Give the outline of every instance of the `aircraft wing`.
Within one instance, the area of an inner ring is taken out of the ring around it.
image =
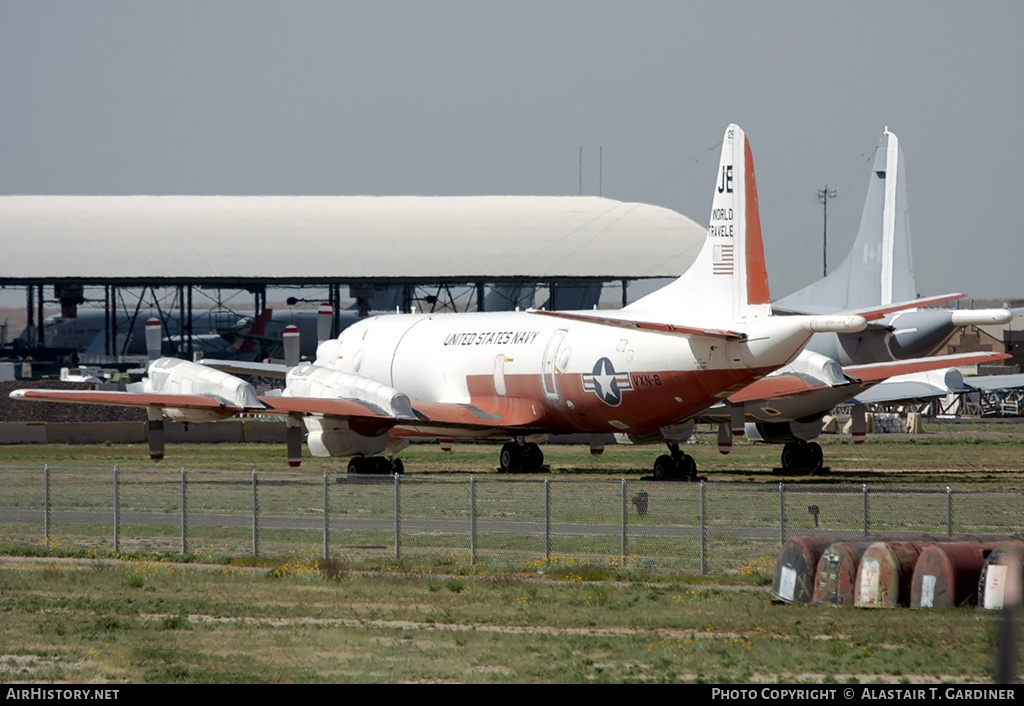
[[[1009,389],[1014,389],[1024,387],[1024,374],[1012,374],[1008,375],[992,375],[967,377],[963,379],[964,384],[970,388],[985,391],[991,391]]]
[[[1011,357],[1006,353],[984,352],[946,355],[900,361],[892,361],[879,363],[847,366],[843,368],[844,373],[863,381],[878,381],[901,375],[957,366],[973,365],[1005,359]]]
[[[784,373],[764,377],[729,397],[729,402],[738,403],[761,399],[775,399],[793,397],[813,391],[837,386],[808,375],[797,373]]]
[[[363,400],[335,398],[278,396],[264,396],[259,399],[267,406],[257,413],[265,415],[280,415],[287,414],[342,419],[375,425],[379,428],[397,427],[408,430],[431,429],[480,429],[517,427],[526,428],[536,423],[540,417],[532,400],[502,397],[475,399],[471,403],[433,402],[410,402],[411,413],[390,413],[382,407]]]
[[[971,389],[948,385],[949,372],[954,369],[948,369],[893,377],[859,393],[849,401],[853,404],[880,404],[929,400],[942,397],[952,392],[967,392]]]
[[[284,379],[290,367],[284,364],[252,362],[212,359],[204,359],[200,363],[205,366],[231,374],[240,374],[260,377]]]
[[[168,393],[136,392],[101,390],[63,390],[41,389],[19,389],[10,393],[10,398],[38,401],[119,406],[150,407],[160,407],[180,409],[211,410],[222,410],[228,412],[243,412],[252,410],[212,395]]]

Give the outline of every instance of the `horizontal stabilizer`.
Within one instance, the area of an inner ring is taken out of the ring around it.
[[[726,330],[687,326],[655,322],[640,321],[557,311],[529,310],[530,313],[586,323],[636,330],[656,332],[686,337],[691,336],[702,336],[726,339],[739,339],[746,338],[746,334]]]
[[[929,306],[966,297],[961,293],[952,293],[889,304],[844,311],[841,313],[861,316],[869,322],[880,319],[890,313]],[[820,314],[821,312],[814,307],[799,308],[791,308],[778,304],[773,306],[773,313],[785,315]]]

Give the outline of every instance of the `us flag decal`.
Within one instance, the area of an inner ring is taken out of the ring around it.
[[[723,244],[721,245],[714,245],[713,258],[713,274],[729,275],[733,274],[734,250],[734,246]]]

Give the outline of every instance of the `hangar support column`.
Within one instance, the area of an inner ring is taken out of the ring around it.
[[[38,347],[43,348],[45,345],[45,329],[44,325],[43,298],[44,286],[41,284],[37,286],[37,295],[38,299],[36,304],[37,308],[37,337]]]

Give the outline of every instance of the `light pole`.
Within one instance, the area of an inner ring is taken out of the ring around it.
[[[824,188],[817,191],[817,199],[823,203],[823,276],[827,276],[827,205],[829,200],[835,198],[837,193],[835,188],[829,188],[827,183]]]

